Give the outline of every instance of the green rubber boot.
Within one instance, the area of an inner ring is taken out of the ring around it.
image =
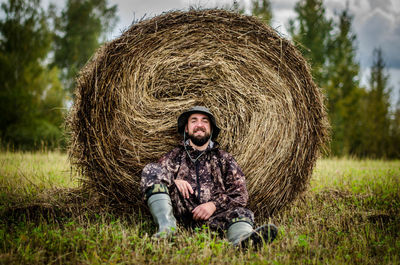
[[[172,236],[176,231],[176,220],[173,214],[172,205],[171,200],[168,194],[164,193],[159,193],[150,196],[147,201],[147,203],[154,220],[158,226],[158,232],[152,236],[158,238],[166,238]]]
[[[263,242],[268,243],[272,242],[276,238],[278,231],[277,227],[272,224],[264,225],[254,230],[250,224],[246,222],[236,222],[231,225],[228,229],[227,235],[228,239],[233,245],[238,247],[247,248],[251,242],[256,249],[262,246]]]

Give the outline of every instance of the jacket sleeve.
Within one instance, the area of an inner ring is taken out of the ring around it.
[[[226,153],[226,169],[220,171],[225,172],[224,185],[225,183],[225,191],[220,191],[215,198],[214,202],[217,210],[225,210],[240,207],[246,207],[248,200],[248,193],[246,185],[245,177],[243,173],[238,164],[232,156]]]

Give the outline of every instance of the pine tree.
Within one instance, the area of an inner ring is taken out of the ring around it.
[[[389,145],[389,157],[392,158],[400,158],[400,98],[398,102],[397,101],[396,107],[393,113],[392,117],[390,121],[390,129],[389,134],[390,132]]]
[[[74,79],[79,71],[93,54],[100,44],[105,39],[104,34],[113,28],[117,20],[116,15],[117,8],[116,5],[108,7],[107,0],[68,0],[65,8],[62,12],[60,20],[56,20],[56,28],[58,33],[55,37],[55,52],[54,65],[58,66],[61,70],[61,79],[65,88],[72,95],[75,85]]]
[[[381,48],[378,48],[373,50],[373,56],[374,60],[371,68],[371,72],[369,84],[369,89],[366,99],[364,113],[364,122],[363,149],[363,155],[374,158],[388,157],[389,143],[389,126],[390,122],[389,115],[389,106],[390,108],[389,100],[390,90],[388,86],[388,80],[389,76],[386,72],[386,68]]]
[[[333,155],[341,156],[344,155],[355,155],[359,152],[362,127],[361,120],[361,99],[365,91],[359,85],[359,65],[355,58],[356,56],[356,35],[351,31],[353,17],[349,13],[348,7],[339,14],[338,32],[333,36],[330,46],[330,51],[327,55],[329,77],[326,89],[328,114],[332,125],[332,134],[331,151]]]
[[[329,52],[330,34],[332,30],[332,21],[325,16],[325,10],[322,0],[300,0],[295,6],[295,11],[297,15],[296,20],[289,20],[289,32],[295,44],[299,44],[302,53],[312,66],[312,74],[317,85],[323,88],[325,88],[327,80],[326,64],[327,60],[327,55]]]
[[[271,4],[269,0],[252,0],[252,15],[257,17],[267,24],[271,25],[272,15]]]

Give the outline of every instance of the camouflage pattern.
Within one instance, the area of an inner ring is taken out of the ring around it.
[[[232,221],[245,221],[252,224],[254,221],[254,215],[249,209],[245,208],[248,200],[248,194],[244,175],[236,161],[229,153],[219,149],[217,143],[212,142],[194,164],[186,153],[183,143],[165,155],[156,163],[152,163],[145,166],[142,172],[141,184],[141,188],[146,198],[156,193],[169,193],[173,204],[174,212],[175,217],[182,223],[187,226],[200,226],[205,224],[214,229],[226,229]],[[192,218],[192,210],[199,205],[211,201],[216,205],[216,212],[206,221],[194,221]],[[191,186],[194,192],[188,199],[184,198],[174,183],[174,179],[181,179],[187,181]],[[192,158],[196,158],[202,153],[187,144],[187,149]]]

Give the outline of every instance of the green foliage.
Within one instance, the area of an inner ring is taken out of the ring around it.
[[[365,101],[364,112],[365,116],[364,117],[365,133],[362,138],[364,142],[363,145],[363,154],[372,157],[387,157],[390,144],[389,142],[390,126],[389,110],[390,104],[389,102],[390,90],[388,86],[388,80],[389,76],[386,72],[385,63],[383,57],[382,51],[380,48],[374,49],[373,54],[374,60],[371,68],[370,81],[370,86]]]
[[[300,0],[295,7],[297,18],[290,21],[289,31],[294,42],[300,44],[300,50],[310,63],[315,81],[325,92],[327,109],[332,128],[331,154],[335,156],[351,156],[379,158],[383,157],[398,158],[400,154],[398,150],[400,136],[398,115],[396,111],[390,116],[390,108],[389,99],[390,91],[387,86],[387,81],[389,77],[385,72],[385,67],[380,48],[374,51],[375,60],[371,73],[370,86],[368,91],[359,85],[359,75],[360,67],[356,59],[356,36],[352,31],[353,16],[349,12],[348,5],[335,19],[327,19],[324,6],[322,0]]]
[[[18,0],[12,0],[8,4],[3,3],[1,7],[6,17],[0,21],[1,42],[0,43],[0,63],[2,71],[0,73],[1,94],[0,101],[1,113],[8,113],[8,115],[1,115],[0,126],[2,133],[11,124],[25,120],[31,120],[34,115],[36,105],[39,100],[44,88],[42,85],[42,77],[45,70],[40,61],[44,59],[50,48],[50,33],[46,25],[46,19],[43,11],[39,5],[39,1],[33,1],[29,2]]]
[[[8,127],[5,133],[5,139],[13,139],[13,142],[17,144],[19,148],[26,149],[37,149],[43,146],[50,148],[54,148],[60,146],[60,142],[59,142],[62,137],[62,133],[60,128],[45,120],[34,119],[32,121],[24,123],[15,123]]]
[[[117,9],[116,4],[108,8],[107,0],[68,0],[65,8],[62,12],[61,16],[55,20],[57,33],[55,36],[54,49],[55,53],[54,62],[61,70],[61,78],[65,87],[72,96],[75,85],[74,79],[79,71],[85,64],[99,46],[101,42],[105,40],[105,34],[114,27],[117,20],[116,13]]]
[[[389,154],[388,156],[392,158],[396,158],[400,157],[400,106],[400,99],[392,115],[392,118],[390,124],[390,129],[389,131],[390,135],[389,139],[390,144],[389,149]]]
[[[6,3],[2,3],[1,7],[5,15],[0,19],[0,66],[2,70],[0,74],[0,112],[7,115],[0,115],[0,138],[3,144],[10,144],[16,148],[27,149],[36,149],[44,145],[50,148],[61,146],[65,146],[65,139],[62,127],[64,122],[66,99],[66,90],[72,93],[75,75],[91,56],[99,45],[105,38],[106,31],[112,28],[115,22],[116,6],[107,7],[107,0],[88,0],[84,1],[70,0],[60,16],[57,15],[57,11],[53,5],[46,11],[40,6],[40,0],[10,0]],[[50,59],[50,55],[54,56],[54,62],[51,66],[46,64]]]
[[[38,108],[39,115],[45,117],[48,122],[58,127],[64,123],[64,118],[65,108],[64,110],[65,93],[59,79],[58,78],[59,72],[58,68],[54,67],[46,72],[46,76],[44,76],[44,83],[46,84],[46,88],[42,94],[41,101]]]
[[[21,148],[31,148],[37,143],[50,141],[48,145],[53,145],[61,139],[61,132],[60,127],[62,122],[64,97],[57,76],[57,68],[48,69],[44,63],[51,48],[52,34],[48,26],[48,18],[45,12],[41,7],[39,0],[24,1],[20,0],[11,0],[7,3],[3,3],[1,7],[5,15],[0,21],[0,66],[1,70],[0,75],[0,112],[7,115],[1,115],[0,122],[0,139]]]
[[[324,88],[326,87],[327,80],[326,63],[328,59],[330,38],[330,34],[333,29],[332,21],[325,16],[325,8],[322,0],[300,0],[295,6],[295,11],[297,15],[296,19],[291,19],[289,22],[289,32],[295,44],[298,44],[302,53],[312,66],[312,74],[318,86]]]
[[[353,18],[349,13],[348,7],[340,13],[337,33],[333,35],[329,48],[330,52],[327,54],[329,78],[326,89],[328,114],[332,125],[332,132],[331,153],[340,156],[357,154],[360,148],[362,131],[364,130],[361,121],[362,110],[361,105],[365,92],[359,85],[359,64],[356,60],[356,44],[355,46],[356,37],[352,30],[352,22]]]

